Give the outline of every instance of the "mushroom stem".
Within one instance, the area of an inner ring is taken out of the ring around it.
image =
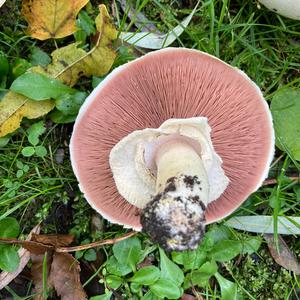
[[[162,145],[157,152],[155,159],[157,167],[156,192],[161,193],[170,188],[170,182],[174,179],[178,180],[177,185],[181,187],[179,196],[198,196],[206,207],[208,203],[208,196],[209,190],[207,174],[200,156],[193,147],[186,143],[180,142],[173,142]]]
[[[207,175],[202,162],[201,158],[195,149],[187,143],[173,141],[162,145],[157,151],[155,158],[157,169],[156,194],[143,210],[141,216],[141,222],[144,231],[148,233],[153,241],[156,242],[167,251],[175,250],[180,251],[190,249],[195,249],[203,237],[205,225],[205,209],[208,203],[209,188]]]

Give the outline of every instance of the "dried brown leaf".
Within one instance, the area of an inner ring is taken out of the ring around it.
[[[20,258],[20,262],[18,267],[17,270],[11,273],[9,272],[4,272],[4,271],[0,273],[0,290],[4,288],[6,286],[15,278],[20,274],[27,264],[30,258],[30,252],[23,248],[18,249],[18,254]],[[40,225],[36,225],[31,231],[26,239],[28,241],[31,239],[32,233],[39,233],[40,229]]]
[[[291,271],[295,272],[295,274],[299,275],[300,273],[300,265],[296,257],[289,248],[282,237],[278,235],[279,253],[277,250],[276,245],[274,241],[274,235],[272,234],[264,234],[264,237],[267,242],[269,250],[276,263],[288,270]]]
[[[74,239],[74,236],[70,235],[66,235],[48,234],[40,234],[42,235],[33,234],[32,238],[32,242],[33,241],[46,245],[49,245],[55,247],[55,248],[63,246],[66,246],[72,243]]]
[[[40,40],[43,40],[51,38],[61,38],[70,35],[76,31],[75,19],[80,10],[88,3],[88,0],[23,0],[22,5],[22,12],[29,25],[28,31],[31,36]]]
[[[61,298],[63,300],[77,300],[86,299],[86,295],[81,284],[80,279],[80,267],[78,262],[71,254],[65,253],[55,253],[53,257],[53,261],[52,263],[50,277],[51,283],[54,287],[57,293]]]

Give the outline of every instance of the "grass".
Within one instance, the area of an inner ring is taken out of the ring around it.
[[[69,159],[68,146],[72,125],[55,125],[45,118],[46,133],[41,136],[41,144],[47,148],[47,155],[42,158],[35,156],[29,158],[22,156],[22,149],[29,145],[26,129],[35,121],[25,121],[20,130],[10,138],[9,143],[0,147],[0,220],[8,216],[14,216],[21,225],[22,234],[27,234],[33,226],[43,220],[43,233],[71,233],[75,235],[77,245],[87,240],[108,238],[124,231],[122,228],[100,220],[96,230],[91,227],[95,213],[86,202],[78,189],[76,180],[73,174]],[[172,46],[182,46],[207,52],[245,71],[261,88],[268,103],[281,88],[289,86],[299,90],[300,84],[299,70],[300,64],[300,23],[280,16],[258,6],[257,1],[231,0],[209,0],[201,2],[190,25]],[[297,276],[277,265],[271,257],[264,242],[256,253],[249,255],[241,255],[228,262],[218,264],[220,274],[233,282],[237,283],[239,292],[244,295],[244,299],[300,299],[300,282]],[[287,176],[299,176],[299,164],[292,156],[287,148],[281,147],[283,150],[276,149],[276,160],[270,171],[270,178],[278,178],[278,184],[271,186],[264,186],[251,196],[235,214],[242,215],[273,215],[275,223],[274,235],[277,242],[277,216],[300,216],[300,187],[298,182],[291,182]],[[20,1],[7,0],[7,4],[0,11],[0,50],[6,53],[13,68],[19,68],[25,65],[24,60],[20,63],[19,59],[30,61],[33,47],[39,47],[49,54],[56,47],[52,40],[44,42],[34,40],[24,34],[27,25],[20,15]],[[137,12],[143,12],[159,30],[165,32],[177,25],[191,12],[197,1],[138,0],[130,2]],[[134,31],[138,29],[123,11],[117,1],[106,1],[109,6],[114,8],[114,19],[120,30]],[[191,294],[197,293],[206,299],[220,299],[220,289],[213,278],[206,287],[197,287],[186,291]],[[122,64],[136,55],[147,51],[139,49],[138,52],[128,45],[122,45],[119,49],[118,61],[115,65]],[[295,237],[285,237],[288,246],[300,257],[300,241]],[[118,292],[125,299],[139,299],[126,283]],[[253,235],[229,229],[238,241]],[[59,47],[67,44],[73,41],[72,36],[56,41]],[[156,249],[147,256],[154,262],[158,260],[158,254]],[[108,246],[102,250],[107,258],[112,256],[112,247]],[[86,80],[79,83],[89,92],[91,91],[90,81]],[[25,166],[29,169],[17,178],[16,173]],[[149,246],[148,238],[141,236],[144,248]],[[10,286],[6,289],[13,297],[17,297],[15,292]],[[84,280],[88,282],[99,275],[94,273]],[[105,268],[105,258],[98,270]],[[101,279],[107,287],[105,273]],[[6,87],[1,87],[1,91],[5,91],[9,86],[9,81]],[[96,7],[96,1],[91,1],[91,7]],[[28,289],[26,296],[31,295],[32,291]],[[64,155],[62,161],[58,154]]]

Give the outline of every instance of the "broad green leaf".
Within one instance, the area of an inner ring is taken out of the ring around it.
[[[56,108],[60,111],[65,115],[77,115],[79,110],[81,106],[84,102],[87,96],[87,93],[83,92],[77,92],[73,94],[65,94],[60,97],[56,100]]]
[[[14,272],[17,268],[19,264],[20,259],[19,258],[17,250],[12,246],[10,245],[1,245],[0,243],[0,269],[1,269],[7,272]]]
[[[121,277],[114,275],[109,275],[106,277],[106,281],[109,286],[114,289],[118,289],[123,282],[123,279]]]
[[[113,293],[111,291],[107,291],[105,294],[101,295],[94,296],[88,299],[91,300],[111,300],[111,297]]]
[[[160,258],[160,259],[161,279],[166,279],[174,282],[179,286],[183,283],[184,279],[184,275],[181,269],[173,262],[168,258],[163,249],[159,248]]]
[[[210,254],[214,260],[218,261],[223,262],[231,260],[233,258],[239,254],[242,250],[242,246],[240,242],[236,240],[222,240],[217,243],[212,249]]]
[[[20,127],[21,120],[25,117],[29,119],[34,119],[42,116],[46,114],[54,108],[55,102],[51,100],[47,100],[39,102],[31,100],[28,98],[16,93],[9,91],[5,96],[0,103],[0,137],[4,136],[14,131]]]
[[[12,66],[12,70],[11,71],[13,78],[13,79],[18,77],[25,73],[28,69],[32,67],[31,63],[26,60],[22,58],[17,58],[14,62]]]
[[[10,137],[1,137],[0,140],[0,147],[5,147],[8,143],[10,139]]]
[[[260,247],[262,241],[260,237],[250,237],[246,239],[242,241],[241,240],[242,248],[242,254],[249,254],[249,255],[255,252],[257,252]]]
[[[179,299],[181,296],[183,292],[183,289],[181,288],[173,281],[162,278],[158,280],[154,283],[155,284],[150,285],[150,290],[157,296],[162,298],[165,297],[168,299]]]
[[[35,148],[31,146],[26,146],[28,147],[24,147],[21,152],[23,155],[23,156],[28,157],[32,157],[30,156],[34,155],[35,151]]]
[[[277,92],[273,98],[271,104],[271,110],[273,117],[274,121],[274,125],[277,139],[276,145],[283,150],[281,142],[288,148],[296,160],[300,160],[300,93],[298,90],[294,90],[290,88],[286,88]]]
[[[237,217],[234,217],[225,222],[227,226],[246,231],[258,233],[274,233],[273,216],[241,216]],[[278,234],[288,234],[292,235],[293,234],[300,235],[300,217],[278,216]]]
[[[237,284],[230,281],[226,279],[218,273],[216,273],[215,276],[220,286],[221,292],[221,300],[238,300],[239,298],[238,292],[237,289]]]
[[[130,288],[133,293],[139,293],[140,289],[141,291],[142,286],[140,284],[133,282],[130,284]]]
[[[141,244],[140,240],[136,237],[132,237],[127,239],[126,239],[115,244],[114,243],[113,250],[114,256],[116,257],[117,261],[121,264],[129,265],[133,271],[134,270],[136,269],[136,265],[140,260],[142,256],[142,251]]]
[[[88,249],[84,254],[84,259],[88,261],[95,261],[97,258],[96,251],[93,249]]]
[[[12,84],[10,89],[14,92],[22,95],[37,101],[51,99],[49,98],[57,99],[65,94],[71,94],[76,91],[65,85],[58,80],[54,79],[55,78],[48,77],[42,74],[31,72],[27,72],[16,79]]]
[[[179,252],[172,252],[172,260],[179,264],[183,265],[185,270],[189,270],[199,268],[205,261],[207,254],[207,253],[200,248],[198,246],[198,249],[194,250],[190,250]]]
[[[16,219],[11,217],[7,217],[1,220],[0,221],[0,238],[16,238],[19,234],[19,225]]]
[[[150,289],[141,299],[142,300],[158,300],[162,299],[161,297],[157,297]]]
[[[55,110],[50,113],[50,119],[54,122],[58,124],[64,124],[74,122],[77,116],[78,115],[66,115],[62,113],[62,112],[58,110]]]
[[[120,38],[127,43],[135,45],[135,46],[150,49],[160,49],[168,46],[171,44],[183,33],[190,22],[197,8],[200,1],[199,1],[189,16],[184,19],[180,24],[165,34],[159,34],[148,32],[121,32]]]
[[[159,279],[160,275],[160,271],[157,267],[153,266],[149,266],[142,268],[135,273],[132,277],[128,279],[129,281],[137,283],[143,285],[150,285],[154,283],[155,281]]]
[[[43,120],[39,122],[35,123],[32,125],[27,129],[28,137],[28,141],[34,146],[36,146],[39,142],[39,136],[43,134],[46,130]]]
[[[106,266],[108,272],[115,275],[120,276],[124,276],[132,272],[131,268],[130,266],[125,264],[119,263],[115,257],[116,256],[111,256],[108,260]]]
[[[198,270],[195,270],[191,272],[191,280],[193,284],[193,285],[197,285],[201,287],[203,287],[207,285],[208,281],[210,278],[212,276],[217,272],[218,268],[218,267],[215,261],[210,261],[212,262],[207,262],[202,265]]]
[[[40,66],[44,67],[51,63],[51,59],[49,55],[41,49],[37,47],[33,47],[31,54],[31,64],[34,66],[40,65]]]
[[[233,235],[230,229],[227,227],[223,225],[215,224],[213,224],[205,235],[207,237],[212,239],[214,244],[222,240],[231,239],[233,238]]]

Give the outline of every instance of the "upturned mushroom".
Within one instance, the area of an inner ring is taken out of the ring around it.
[[[219,220],[229,215],[246,200],[248,196],[258,188],[267,176],[274,149],[274,135],[271,114],[259,88],[241,71],[208,54],[199,51],[180,48],[168,48],[150,53],[116,69],[101,82],[84,103],[76,120],[70,146],[72,165],[81,189],[90,205],[111,222],[120,224],[125,227],[147,232],[152,240],[167,250],[195,249],[204,235],[205,225]]]

